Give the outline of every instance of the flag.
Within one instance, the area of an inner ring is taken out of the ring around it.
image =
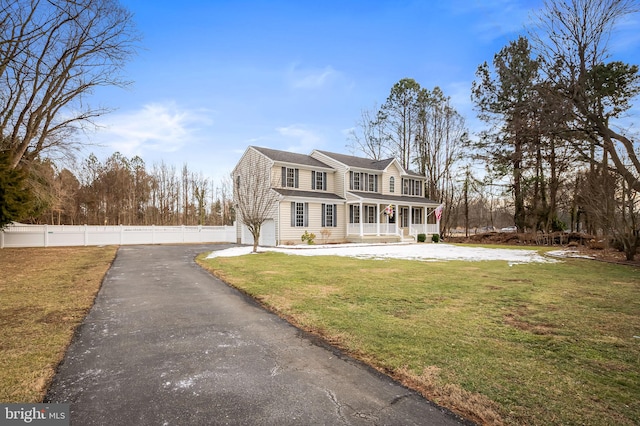
[[[442,215],[443,205],[444,204],[440,204],[434,211],[435,215],[437,221],[440,221]]]

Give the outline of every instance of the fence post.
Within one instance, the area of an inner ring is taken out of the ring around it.
[[[151,244],[155,244],[155,225],[151,225],[151,227],[152,239]]]
[[[122,224],[118,225],[120,226],[120,245],[123,245],[123,240],[124,228]]]
[[[88,246],[88,229],[87,224],[84,224],[84,246]]]
[[[45,248],[48,247],[48,226],[46,223],[44,226],[44,246]]]
[[[181,225],[182,237],[182,243],[186,242],[185,241],[185,226],[183,225]]]
[[[0,249],[3,249],[4,247],[4,229],[0,230]]]

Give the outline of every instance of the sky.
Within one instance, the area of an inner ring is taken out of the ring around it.
[[[248,146],[253,145],[308,154],[314,149],[350,154],[348,135],[364,110],[374,110],[386,100],[392,86],[403,78],[412,78],[430,91],[438,85],[463,116],[472,132],[480,130],[483,124],[477,120],[470,98],[470,89],[477,67],[485,61],[491,62],[494,54],[524,32],[532,12],[542,6],[542,0],[384,0],[372,1],[350,0],[297,1],[275,0],[120,0],[122,5],[131,11],[141,36],[140,49],[123,70],[122,76],[133,83],[127,88],[100,88],[92,95],[91,102],[112,108],[113,112],[101,118],[99,131],[85,135],[83,156],[93,151],[101,160],[117,151],[128,157],[139,155],[148,166],[162,162],[180,168],[184,165],[216,181],[227,177]],[[625,41],[616,45],[618,53],[640,59],[637,26],[630,25]]]

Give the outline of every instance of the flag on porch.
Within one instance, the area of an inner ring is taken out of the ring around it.
[[[443,205],[444,204],[440,204],[434,211],[435,215],[437,221],[440,221],[441,217],[442,217]]]

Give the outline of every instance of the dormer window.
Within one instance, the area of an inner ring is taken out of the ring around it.
[[[395,179],[392,175],[389,179],[389,191],[390,193],[394,193],[395,191]]]

